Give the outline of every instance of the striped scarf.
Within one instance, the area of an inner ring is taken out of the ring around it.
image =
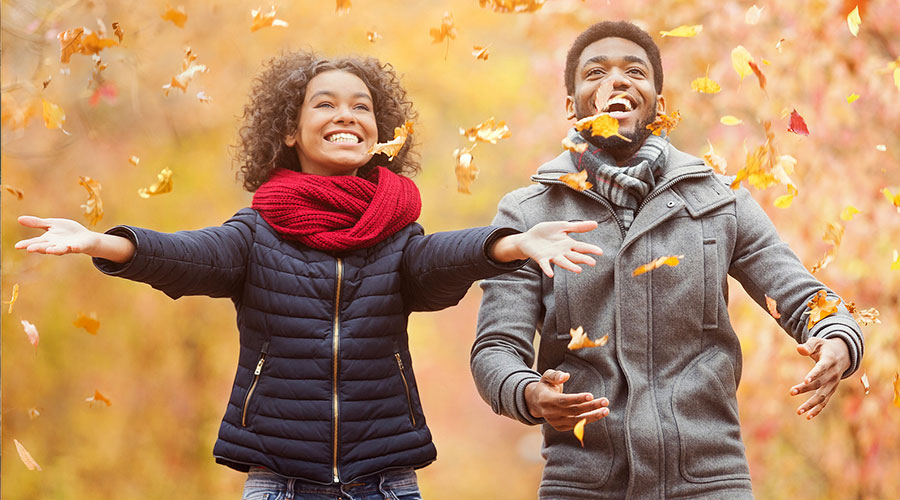
[[[668,139],[651,134],[633,157],[621,168],[610,155],[588,141],[573,128],[568,132],[568,138],[576,144],[588,143],[587,150],[583,153],[569,152],[578,171],[588,170],[588,180],[594,185],[591,189],[611,203],[615,212],[627,231],[633,221],[640,203],[654,187],[666,163]]]

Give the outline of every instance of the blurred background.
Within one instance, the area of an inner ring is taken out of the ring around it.
[[[13,250],[14,242],[37,234],[15,223],[20,214],[71,218],[87,224],[82,207],[89,197],[78,176],[87,176],[102,184],[103,217],[94,230],[125,223],[168,231],[218,225],[250,202],[251,195],[240,190],[230,153],[251,79],[265,60],[287,49],[313,49],[326,55],[365,54],[393,64],[421,115],[414,135],[423,159],[423,172],[415,178],[425,201],[420,222],[431,232],[488,224],[503,193],[528,184],[531,172],[560,152],[565,133],[563,67],[568,44],[587,26],[601,20],[630,19],[650,32],[662,50],[668,110],[679,110],[683,119],[671,136],[677,148],[699,156],[713,146],[733,176],[744,165],[746,154],[766,141],[763,123],[771,120],[776,150],[798,159],[793,181],[800,192],[788,209],[772,205],[785,186],[751,190],[804,263],[811,268],[833,245],[822,240],[828,223],[841,223],[845,233],[831,263],[816,275],[859,308],[878,308],[881,323],[863,326],[868,341],[861,370],[843,383],[824,414],[810,422],[794,413],[802,400],[787,394],[812,366],[795,352],[793,341],[732,282],[730,313],[745,353],[739,394],[743,433],[757,498],[881,499],[900,492],[900,414],[891,385],[900,367],[900,263],[900,213],[882,192],[900,193],[900,71],[900,4],[895,0],[760,2],[758,22],[746,15],[754,2],[711,0],[550,0],[532,13],[498,13],[474,0],[408,1],[376,0],[280,2],[276,17],[289,24],[251,31],[251,10],[271,7],[247,1],[2,1],[2,184],[2,264],[2,299],[8,302],[17,283],[19,295],[11,313],[2,310],[2,497],[6,499],[163,498],[168,495],[239,498],[244,475],[215,464],[210,453],[233,378],[239,348],[231,302],[193,296],[174,301],[146,286],[100,275],[85,256],[48,257]],[[541,470],[540,431],[496,415],[480,399],[469,374],[468,357],[481,291],[475,286],[457,308],[410,318],[411,343],[423,404],[440,454],[437,462],[419,472],[421,488],[428,499],[535,499]],[[471,144],[457,132],[492,118],[506,121],[513,136],[473,151],[480,174],[468,195],[457,192],[453,150]],[[99,53],[106,68],[95,77],[96,62],[82,53],[61,64],[59,32],[81,27],[114,39],[113,21],[124,31],[122,42]],[[161,89],[180,71],[186,46],[209,71],[196,74],[185,91]],[[752,54],[767,80],[763,90],[754,74],[741,79],[731,64],[731,51],[740,44]],[[172,170],[173,191],[143,200],[136,192],[153,184],[164,167]],[[451,12],[457,38],[433,44],[428,29],[440,27],[443,13]],[[43,100],[63,110],[65,132],[42,119]],[[661,37],[658,32],[682,25],[702,25],[702,32],[691,38]],[[720,94],[692,92],[691,81],[704,75],[721,84]],[[787,115],[794,108],[806,120],[808,137],[789,132]],[[29,471],[18,457],[14,439],[27,449],[43,471]],[[95,335],[73,324],[79,314],[94,315],[101,325]],[[856,38],[848,30],[847,15],[858,6],[862,23]],[[161,16],[180,5],[187,17],[182,28]],[[36,325],[41,343],[33,347],[23,329],[23,319]],[[840,220],[841,211],[851,205],[860,211],[851,221]],[[476,44],[489,50],[487,61],[472,56]],[[719,122],[725,114],[743,122],[729,127]],[[99,391],[111,404],[85,401]]]

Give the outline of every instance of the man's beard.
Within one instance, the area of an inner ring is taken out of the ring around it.
[[[643,118],[638,123],[634,130],[626,133],[619,133],[631,141],[630,142],[620,137],[616,136],[605,137],[601,136],[593,136],[590,129],[583,130],[581,134],[584,139],[595,146],[615,156],[620,152],[627,153],[640,148],[652,131],[646,127],[655,121],[657,114],[657,102],[653,106]],[[580,119],[589,116],[580,112],[580,110],[576,109],[577,119]]]

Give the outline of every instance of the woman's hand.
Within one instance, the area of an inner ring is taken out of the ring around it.
[[[104,258],[115,262],[122,263],[129,261],[134,253],[134,246],[130,240],[117,236],[99,233],[89,230],[77,222],[66,219],[50,218],[46,219],[30,216],[20,216],[17,221],[24,226],[46,230],[40,236],[20,241],[15,244],[15,248],[33,252],[54,255],[81,253],[96,257]]]
[[[502,237],[497,240],[489,251],[492,258],[500,263],[529,258],[535,261],[549,278],[554,276],[552,264],[579,274],[582,270],[578,264],[595,265],[595,260],[586,254],[602,255],[603,250],[594,245],[578,241],[570,237],[569,233],[576,232],[580,233],[594,230],[598,225],[596,221],[584,221],[572,222],[555,221],[539,223],[524,233]]]

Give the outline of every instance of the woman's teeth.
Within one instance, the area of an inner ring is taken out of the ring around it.
[[[326,137],[326,141],[334,143],[358,143],[359,141],[358,137],[352,134],[346,133],[337,133]]]

